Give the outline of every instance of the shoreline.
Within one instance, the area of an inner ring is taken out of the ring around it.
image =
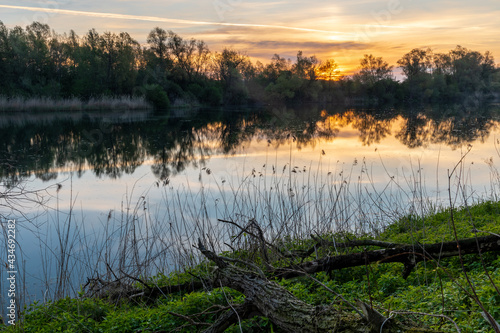
[[[279,278],[269,276],[260,282],[267,285],[273,280],[273,292],[281,291],[297,304],[316,307],[335,312],[346,326],[359,328],[359,332],[370,332],[370,326],[339,300],[332,303],[332,289],[348,304],[370,304],[386,318],[398,316],[392,323],[418,325],[406,319],[409,314],[426,314],[419,317],[418,324],[428,332],[451,331],[456,328],[468,333],[480,328],[489,333],[491,328],[480,312],[480,307],[458,287],[457,283],[463,283],[465,271],[474,283],[474,288],[487,311],[497,317],[496,305],[499,300],[492,286],[500,282],[500,270],[495,269],[499,259],[497,251],[481,254],[491,280],[484,279],[484,267],[477,264],[477,255],[469,254],[462,259],[466,267],[460,266],[458,257],[444,259],[435,265],[435,258],[414,266],[409,276],[403,277],[401,263],[380,261],[339,270],[311,272],[312,279],[291,276]],[[225,311],[241,307],[248,299],[243,290],[209,282],[214,264],[203,258],[197,265],[181,267],[167,275],[160,273],[135,279],[125,275],[120,282],[97,279],[90,279],[77,296],[30,304],[21,316],[17,327],[4,324],[0,328],[8,332],[24,331],[50,332],[59,329],[79,329],[83,326],[89,332],[113,332],[160,331],[171,332],[182,326],[184,332],[201,332],[208,327],[218,327],[218,319],[223,318]],[[451,227],[442,221],[450,217],[450,211],[445,209],[428,215],[416,217],[407,216],[394,221],[379,235],[322,234],[312,238],[283,240],[279,250],[270,246],[267,250],[275,269],[283,268],[273,256],[284,250],[297,256],[294,260],[314,261],[318,255],[322,257],[330,255],[334,247],[353,245],[348,254],[353,256],[384,251],[395,251],[404,244],[428,244],[448,241],[453,245],[453,235],[449,232],[443,239],[443,232]],[[498,231],[496,221],[487,221],[486,217],[499,212],[500,202],[485,201],[464,207],[455,207],[453,220],[459,230],[459,239],[472,238]],[[229,261],[232,270],[249,274],[257,280],[259,271],[264,274],[256,249],[243,247],[237,251],[218,253],[218,259]],[[271,311],[265,316],[255,317],[242,312],[241,326],[249,330],[280,331],[280,322],[272,319],[281,318],[279,312]],[[479,228],[489,230],[474,236],[472,231],[467,231],[469,214]],[[253,253],[257,259],[243,269],[235,266],[246,262],[236,258]],[[224,332],[238,332],[238,321],[233,321]],[[446,318],[439,315],[444,311],[451,311]],[[329,243],[331,239],[338,241],[335,246]],[[337,248],[342,256],[346,249]],[[444,318],[449,320],[439,322],[436,318]],[[216,307],[219,311],[208,311]]]
[[[153,110],[153,106],[142,97],[131,97],[127,96],[115,97],[106,97],[92,98],[85,102],[79,98],[59,99],[54,99],[47,97],[26,98],[18,97],[10,97],[0,96],[0,112],[8,113],[13,112],[36,112],[59,111],[63,112],[74,111],[89,111],[112,110]]]

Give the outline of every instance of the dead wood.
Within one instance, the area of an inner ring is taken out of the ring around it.
[[[402,245],[400,244],[396,247],[362,252],[336,256],[329,256],[295,265],[284,268],[275,269],[273,273],[276,277],[285,278],[291,278],[303,275],[305,273],[311,274],[323,271],[337,270],[350,267],[362,266],[373,263],[392,263],[396,262],[404,264],[403,277],[407,278],[417,263],[426,259],[438,261],[443,258],[453,257],[459,255],[459,248],[462,255],[471,254],[476,254],[494,251],[500,251],[500,238],[495,236],[487,236],[481,237],[458,240],[459,247],[456,241],[431,244]]]
[[[329,332],[370,332],[376,324],[370,322],[369,318],[361,318],[357,315],[345,310],[340,306],[327,306],[323,305],[315,306],[301,301],[288,291],[276,283],[267,279],[256,273],[225,262],[223,258],[206,249],[203,243],[199,239],[198,248],[207,258],[215,263],[218,267],[215,278],[223,286],[231,288],[244,294],[248,303],[254,307],[257,312],[268,318],[275,325],[285,332]],[[384,327],[383,332],[394,332],[407,330],[396,323]],[[215,328],[210,328],[205,332],[222,332]]]

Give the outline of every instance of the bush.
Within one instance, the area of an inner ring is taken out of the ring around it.
[[[208,85],[203,91],[201,101],[205,104],[212,106],[217,106],[221,105],[222,101],[222,90],[214,85]]]
[[[168,109],[170,106],[170,101],[168,96],[164,90],[158,85],[154,84],[150,85],[145,86],[146,95],[145,97],[147,102],[149,102],[155,109],[160,110]]]
[[[193,84],[189,84],[187,88],[188,92],[192,93],[197,99],[200,99],[202,97],[203,93],[203,89],[200,85],[196,83],[191,83]]]

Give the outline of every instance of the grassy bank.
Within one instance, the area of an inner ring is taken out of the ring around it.
[[[471,332],[493,332],[492,328],[484,319],[478,306],[468,294],[475,293],[486,309],[496,320],[500,320],[500,257],[497,253],[488,253],[480,257],[472,255],[465,256],[462,264],[459,258],[444,259],[437,263],[431,260],[419,263],[407,280],[402,278],[402,264],[375,264],[336,271],[318,273],[314,276],[322,285],[307,277],[274,280],[301,300],[313,304],[332,304],[339,308],[347,309],[344,303],[327,290],[325,286],[340,294],[350,302],[360,299],[373,306],[389,318],[403,317],[416,322],[422,322],[429,328],[446,332]],[[209,287],[208,278],[214,267],[207,260],[184,272],[174,272],[167,276],[160,274],[148,279],[142,276],[128,285],[108,284],[97,293],[88,284],[77,298],[67,298],[44,304],[32,304],[26,310],[23,321],[15,327],[3,328],[9,332],[202,332],[224,312],[245,300],[243,295],[228,288]],[[420,217],[409,215],[399,219],[387,227],[376,238],[383,241],[411,244],[425,244],[454,240],[454,229],[459,238],[464,238],[492,234],[500,234],[500,203],[489,201],[452,211],[444,210]],[[195,291],[166,293],[145,301],[139,294],[124,296],[127,288],[144,288],[142,281],[161,287],[177,285],[207,277],[205,286]],[[227,332],[280,332],[267,318],[255,317],[228,328]],[[263,267],[259,252],[250,245],[244,248],[224,253],[224,255],[251,261],[256,265]],[[305,250],[315,243],[312,239],[288,239],[274,242],[289,250]],[[375,238],[369,234],[322,234],[322,238],[341,242],[356,239]],[[331,247],[316,251],[303,261],[312,260],[318,255],[344,253],[342,249]],[[355,252],[369,251],[371,247],[352,249]],[[469,287],[468,278],[473,288]]]

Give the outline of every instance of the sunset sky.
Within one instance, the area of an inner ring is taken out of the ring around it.
[[[363,55],[369,53],[382,57],[392,65],[405,53],[416,47],[430,47],[436,52],[446,52],[458,45],[482,52],[491,51],[498,65],[500,58],[500,0],[465,1],[461,0],[390,0],[384,1],[362,0],[317,0],[313,2],[301,1],[227,0],[150,0],[142,1],[120,0],[102,1],[90,0],[77,2],[72,0],[12,1],[0,1],[0,20],[10,28],[19,25],[23,27],[34,21],[46,23],[59,34],[73,30],[82,37],[91,27],[99,31],[128,32],[141,43],[145,43],[148,32],[155,26],[174,31],[185,38],[203,39],[212,51],[217,51],[226,46],[242,51],[256,60],[267,62],[276,53],[283,57],[294,59],[298,50],[302,50],[305,55],[314,55],[323,60],[333,58],[347,75],[356,70]]]

